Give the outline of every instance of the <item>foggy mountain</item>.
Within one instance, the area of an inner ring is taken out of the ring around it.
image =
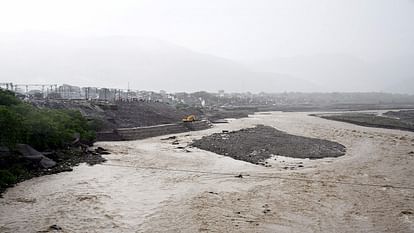
[[[44,33],[27,33],[24,35],[12,36],[0,39],[0,76],[2,81],[10,81],[16,83],[66,83],[76,85],[127,88],[129,82],[130,88],[135,89],[178,91],[196,91],[200,90],[215,91],[222,89],[228,91],[274,92],[291,91],[312,91],[316,89],[316,85],[289,75],[285,75],[274,72],[253,72],[241,64],[230,60],[206,54],[199,53],[159,40],[137,37],[90,37],[86,38],[66,37],[60,35]]]
[[[31,32],[0,38],[0,78],[2,82],[27,83],[50,83],[121,88],[125,89],[129,87],[135,89],[178,91],[216,91],[222,89],[228,91],[240,92],[249,91],[253,92],[316,91],[326,92],[337,91],[354,92],[379,91],[403,93],[413,93],[414,79],[414,57],[404,57],[374,62],[367,62],[347,54],[323,54],[311,56],[300,56],[288,58],[279,58],[243,63],[207,54],[201,53],[163,41],[150,38],[136,37],[68,37],[59,34]]]
[[[414,56],[400,57],[391,59],[372,62],[368,62],[346,54],[320,54],[312,56],[301,56],[286,58],[276,58],[265,60],[250,62],[250,66],[257,70],[272,72],[281,72],[298,78],[305,79],[317,84],[323,88],[323,91],[344,91],[349,92],[358,91],[362,92],[379,91],[399,93],[414,93],[414,70],[411,68],[414,67]]]

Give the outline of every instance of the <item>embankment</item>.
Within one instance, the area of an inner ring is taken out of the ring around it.
[[[345,114],[340,114],[324,115],[326,114],[318,115],[314,115],[325,119],[338,121],[355,124],[357,125],[369,127],[374,127],[390,129],[394,129],[414,132],[414,125],[413,121],[396,118],[382,116],[378,116],[373,114],[359,113],[343,113]]]
[[[210,121],[203,120],[202,121],[186,122],[170,124],[166,124],[150,126],[141,127],[125,128],[121,128],[111,131],[97,132],[97,141],[113,141],[132,140],[136,140],[170,134],[207,129],[211,127]]]

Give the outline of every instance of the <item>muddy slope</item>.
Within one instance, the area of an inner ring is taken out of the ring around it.
[[[231,157],[235,159],[257,164],[271,157],[271,155],[278,155],[296,158],[304,158],[317,159],[327,157],[338,157],[344,155],[346,150],[344,146],[338,143],[331,141],[292,135],[278,130],[269,126],[259,125],[253,128],[243,129],[238,131],[234,131],[227,133],[216,133],[202,138],[193,142],[192,145],[201,149],[210,151],[219,154]]]
[[[193,114],[200,117],[202,113],[199,109],[193,108],[188,108],[178,109],[174,106],[165,103],[142,101],[118,102],[112,103],[106,102],[79,100],[49,100],[45,101],[39,100],[33,100],[32,104],[39,107],[43,107],[55,109],[68,109],[79,110],[85,117],[92,119],[99,119],[101,124],[102,130],[107,130],[119,128],[138,127],[180,122],[184,116]]]

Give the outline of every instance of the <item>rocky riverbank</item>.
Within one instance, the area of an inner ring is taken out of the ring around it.
[[[74,166],[84,163],[92,166],[106,161],[107,160],[101,156],[104,154],[109,154],[109,152],[100,147],[92,150],[90,149],[83,149],[80,147],[69,147],[69,148],[40,154],[49,161],[48,162],[51,166],[46,165],[32,159],[16,151],[1,154],[0,161],[0,196],[7,188],[11,187],[20,182],[36,177],[70,171],[72,171]]]
[[[394,129],[414,132],[414,111],[401,111],[399,112],[388,112],[384,113],[384,116],[380,116],[375,114],[365,113],[354,113],[332,114],[327,114],[315,115],[322,118],[332,120],[340,121],[354,124],[369,127],[374,127],[390,129]]]
[[[198,148],[237,159],[256,164],[261,164],[273,155],[277,155],[295,158],[305,158],[316,159],[328,157],[338,157],[344,155],[346,150],[345,146],[335,142],[324,140],[292,135],[281,131],[269,126],[259,125],[253,128],[243,129],[236,131],[217,133],[204,137],[199,140],[194,141],[191,145]]]
[[[383,114],[385,116],[396,118],[404,122],[405,122],[409,123],[414,124],[414,110],[402,110],[398,111],[389,111]]]

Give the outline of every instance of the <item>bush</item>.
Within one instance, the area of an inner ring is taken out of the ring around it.
[[[13,148],[15,144],[19,142],[22,138],[23,133],[22,122],[22,117],[11,109],[7,107],[3,106],[0,105],[0,124],[1,128],[0,133],[0,145],[6,146],[10,148]]]
[[[89,129],[90,129],[96,132],[103,130],[105,128],[105,124],[104,120],[103,120],[99,118],[93,118],[88,121],[88,125]]]
[[[13,93],[0,90],[0,123],[1,128],[0,137],[0,145],[6,146],[12,148],[17,143],[23,143],[28,144],[39,150],[56,149],[63,147],[73,140],[76,133],[79,133],[82,141],[91,142],[95,137],[95,132],[90,127],[87,120],[83,117],[79,111],[69,110],[39,109],[27,104],[23,103],[16,98]]]
[[[6,90],[0,89],[0,105],[8,106],[20,104],[22,102],[17,98],[16,98],[14,93],[8,90]]]
[[[0,188],[4,188],[10,186],[12,184],[16,183],[17,179],[17,177],[9,171],[7,170],[0,170]]]

